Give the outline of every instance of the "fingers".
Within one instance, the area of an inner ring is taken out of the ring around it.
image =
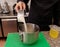
[[[23,7],[22,2],[19,2],[18,5],[20,9],[21,11],[22,9],[22,5]]]
[[[19,10],[25,10],[26,8],[26,6],[24,2],[20,2],[16,4],[15,9],[17,13]]]
[[[26,8],[26,6],[23,2],[22,6],[23,4],[23,10],[27,9]]]

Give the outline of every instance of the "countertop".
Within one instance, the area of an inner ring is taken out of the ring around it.
[[[50,37],[49,32],[50,31],[45,31],[43,32],[47,40],[51,46],[52,47],[60,47],[60,33],[57,39],[54,39]]]

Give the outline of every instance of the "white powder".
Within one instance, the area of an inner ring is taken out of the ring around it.
[[[27,32],[27,26],[25,21],[24,14],[22,11],[20,14],[19,12],[17,16],[18,22],[23,22],[24,24],[25,32]]]

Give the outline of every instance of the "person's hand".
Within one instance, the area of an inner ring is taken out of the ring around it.
[[[15,7],[16,12],[18,12],[20,10],[25,10],[26,6],[24,2],[21,1],[17,3]]]

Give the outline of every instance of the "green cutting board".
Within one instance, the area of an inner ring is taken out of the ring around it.
[[[30,45],[26,44],[24,44],[20,41],[20,37],[18,33],[10,33],[8,34],[6,42],[4,47],[50,47],[50,46],[45,37],[42,31],[41,33],[40,31],[39,36],[39,37],[36,43]]]

